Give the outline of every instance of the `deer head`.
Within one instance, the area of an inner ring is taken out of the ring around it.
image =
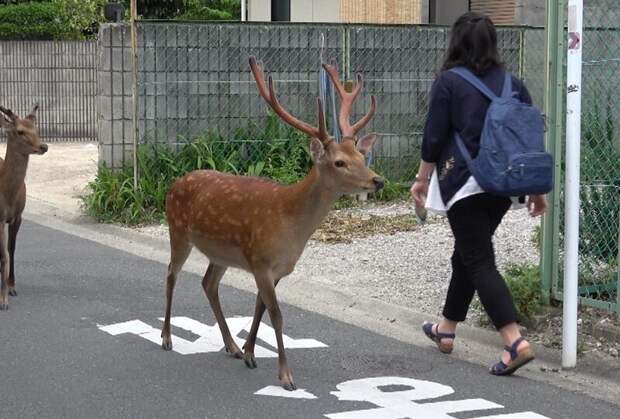
[[[36,154],[45,154],[48,149],[47,144],[43,143],[40,139],[36,125],[36,112],[39,105],[35,105],[33,109],[25,118],[21,118],[9,109],[0,106],[0,127],[4,128],[8,131],[7,146],[11,146],[13,150],[23,155]]]
[[[310,151],[315,166],[319,172],[323,186],[340,194],[346,194],[362,192],[376,192],[384,186],[384,180],[365,165],[365,157],[370,151],[377,138],[375,133],[369,134],[358,140],[357,134],[371,119],[376,109],[376,100],[372,95],[370,109],[364,117],[351,126],[349,119],[353,103],[361,91],[363,86],[361,74],[357,76],[357,84],[352,93],[346,92],[340,81],[336,70],[333,66],[325,64],[324,68],[336,87],[341,103],[339,118],[339,123],[344,140],[339,144],[328,134],[321,99],[317,98],[318,118],[318,128],[310,125],[296,118],[283,108],[279,101],[275,91],[273,79],[269,76],[267,85],[262,67],[257,62],[255,57],[250,57],[250,66],[260,94],[277,115],[285,122],[295,128],[307,134],[310,138]]]

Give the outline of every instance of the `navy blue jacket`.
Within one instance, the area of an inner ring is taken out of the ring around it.
[[[480,138],[483,125],[490,102],[483,94],[458,75],[448,71],[443,71],[436,79],[431,89],[428,114],[425,126],[421,154],[423,160],[430,163],[435,163],[439,178],[439,184],[443,202],[447,203],[466,182],[471,175],[462,156],[458,150],[454,137],[454,130],[459,132],[472,157],[477,156],[479,150]],[[500,95],[503,86],[505,71],[497,67],[478,77],[496,94]],[[531,97],[523,83],[513,76],[512,81],[513,94],[523,102],[531,104]]]

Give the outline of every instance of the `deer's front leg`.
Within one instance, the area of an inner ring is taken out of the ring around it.
[[[293,380],[292,373],[288,365],[285,353],[282,334],[283,325],[283,321],[280,309],[276,298],[275,287],[276,281],[273,281],[268,275],[263,276],[257,276],[256,280],[260,296],[265,306],[269,313],[272,325],[275,331],[278,348],[279,368],[279,378],[283,385],[284,389],[291,391],[296,390],[296,386]]]
[[[9,225],[8,246],[9,258],[9,262],[8,291],[10,296],[17,296],[17,292],[15,286],[15,257],[16,241],[17,235],[21,225],[22,220],[20,215],[13,223]]]
[[[8,285],[9,263],[9,258],[7,246],[7,240],[5,229],[5,224],[3,221],[0,227],[0,311],[8,309]]]
[[[258,291],[256,302],[255,311],[251,328],[248,335],[246,342],[243,347],[244,351],[244,360],[249,369],[253,369],[257,367],[257,364],[255,359],[254,352],[257,335],[258,330],[266,307],[259,292]],[[279,281],[279,279],[274,282],[274,287],[276,287]]]

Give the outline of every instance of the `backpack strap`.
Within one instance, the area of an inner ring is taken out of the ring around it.
[[[464,67],[457,67],[447,70],[458,75],[464,79],[472,85],[483,94],[492,101],[498,99],[498,96],[493,93],[485,84],[468,69]],[[506,87],[506,83],[504,83],[504,87]]]
[[[464,159],[469,170],[473,173],[472,170],[472,166],[473,162],[472,158],[463,141],[459,133],[455,131],[454,134],[456,142],[457,145]]]
[[[506,72],[505,74],[505,78],[501,96],[504,99],[510,99],[512,96],[512,78],[510,74],[511,73]]]

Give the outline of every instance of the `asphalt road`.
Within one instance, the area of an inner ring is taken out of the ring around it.
[[[265,316],[258,369],[251,370],[222,351],[219,333],[197,276],[183,273],[177,285],[173,304],[175,352],[162,351],[159,336],[164,310],[164,283],[166,266],[31,223],[25,223],[20,234],[16,261],[18,297],[10,298],[10,310],[0,313],[0,418],[274,418],[375,418],[379,419],[498,418],[510,419],[559,418],[619,418],[617,406],[528,379],[491,377],[484,368],[440,354],[429,345],[415,347],[368,332],[359,328],[289,306],[282,305],[289,360],[299,391],[290,394],[279,390],[272,334]],[[252,314],[255,296],[223,285],[219,293],[230,326],[240,339],[246,336],[246,327]]]

